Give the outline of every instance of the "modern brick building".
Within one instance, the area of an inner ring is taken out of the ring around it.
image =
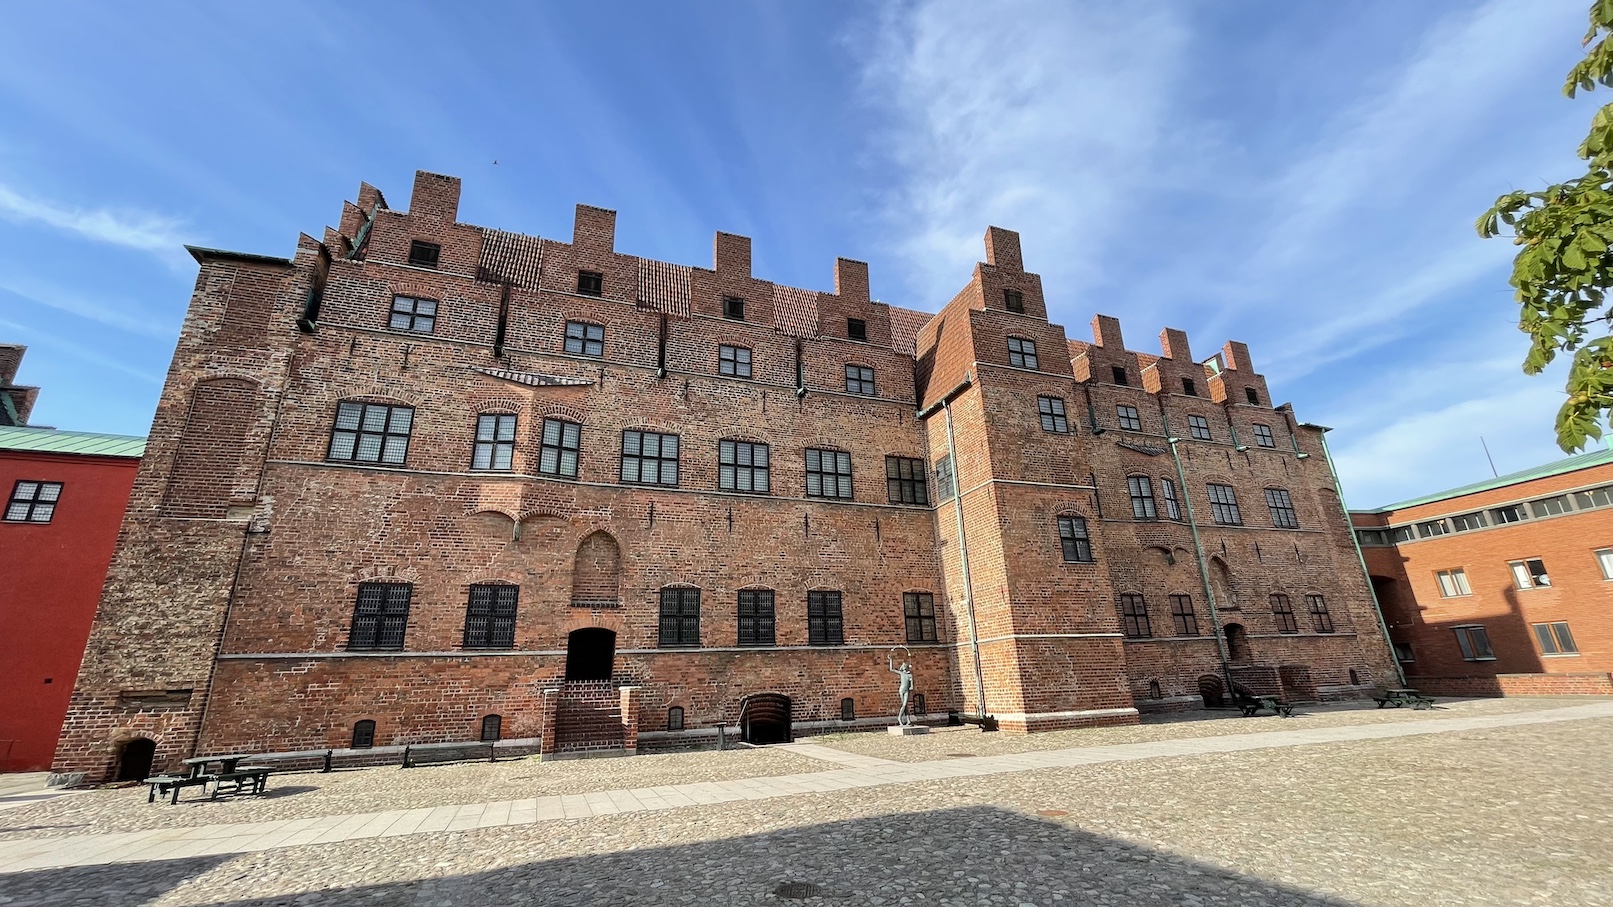
[[[1423,690],[1443,695],[1590,693],[1613,695],[1613,456],[1613,450],[1598,450],[1516,473],[1352,515],[1394,648],[1410,683]]]
[[[871,300],[866,264],[839,259],[832,293],[778,286],[752,274],[750,240],[719,232],[711,269],[654,262],[615,251],[614,212],[579,205],[571,243],[458,223],[459,180],[420,172],[406,213],[367,184],[320,239],[304,235],[292,259],[193,248],[201,268],[58,753],[58,768],[107,775],[130,740],[155,740],[159,765],[199,751],[264,751],[503,737],[553,751],[674,745],[730,732],[761,743],[813,728],[890,722],[897,708],[892,656],[913,663],[920,712],[986,714],[1019,731],[1136,721],[1138,711],[1217,702],[1234,682],[1300,699],[1345,696],[1396,676],[1318,429],[1276,406],[1239,342],[1200,363],[1180,331],[1164,331],[1161,354],[1127,351],[1116,318],[1096,317],[1093,342],[1071,341],[1047,317],[1040,278],[1023,269],[1017,233],[992,227],[974,277],[936,316]]]

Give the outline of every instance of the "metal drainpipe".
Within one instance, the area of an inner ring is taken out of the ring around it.
[[[1166,437],[1171,451],[1182,490],[1182,500],[1194,545],[1195,555],[1205,590],[1212,622],[1212,631],[1216,639],[1218,652],[1227,684],[1227,694],[1236,698],[1228,653],[1220,622],[1216,601],[1191,502],[1191,496],[1185,477],[1185,473],[1177,447],[1179,439],[1172,437]]]
[[[1325,460],[1328,466],[1350,538],[1363,573],[1385,643],[1390,646],[1390,660],[1401,687],[1406,687],[1408,683],[1393,646],[1388,627],[1375,591],[1367,565],[1347,509],[1344,505],[1342,487],[1333,463],[1325,435],[1330,429],[1322,426],[1312,426],[1318,429]]]

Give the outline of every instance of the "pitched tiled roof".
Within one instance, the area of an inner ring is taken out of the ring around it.
[[[0,450],[12,450],[115,457],[141,457],[147,441],[144,437],[70,431],[30,427],[0,427]]]
[[[921,329],[935,316],[930,313],[890,306],[889,311],[892,347],[897,351],[909,355],[916,355],[916,338]]]
[[[1613,462],[1613,448],[1593,451],[1499,477],[1396,503],[1373,509],[1358,511],[1364,513],[1383,513],[1501,488],[1525,482],[1567,473]]]
[[[818,309],[816,292],[802,289],[774,285],[774,326],[779,332],[792,336],[811,339],[818,336]]]

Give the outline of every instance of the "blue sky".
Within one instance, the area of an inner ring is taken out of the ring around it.
[[[1350,504],[1365,507],[1487,477],[1481,434],[1502,473],[1558,458],[1551,429],[1563,374],[1527,378],[1518,370],[1525,348],[1506,280],[1513,246],[1477,240],[1471,224],[1496,195],[1577,174],[1574,150],[1602,94],[1568,102],[1558,89],[1579,53],[1588,0],[1437,0],[1339,3],[1205,2],[692,4],[274,4],[21,4],[0,33],[0,340],[30,345],[19,380],[44,387],[33,421],[65,428],[139,434],[147,430],[196,272],[182,243],[289,256],[299,230],[317,235],[365,179],[405,206],[415,168],[463,177],[462,221],[568,240],[576,202],[618,209],[618,250],[664,260],[709,266],[713,230],[752,235],[757,276],[807,288],[831,288],[835,255],[868,260],[877,298],[933,312],[967,280],[988,223],[1021,231],[1028,268],[1042,273],[1052,318],[1083,340],[1094,312],[1120,316],[1131,348],[1154,352],[1164,325],[1187,330],[1201,359],[1230,337],[1248,342],[1278,401],[1293,400],[1301,419],[1327,424]]]

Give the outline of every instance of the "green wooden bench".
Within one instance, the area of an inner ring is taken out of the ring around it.
[[[1424,695],[1414,689],[1387,689],[1382,696],[1373,696],[1378,708],[1409,706],[1414,709],[1430,709],[1434,707],[1434,699]]]
[[[1263,709],[1285,718],[1292,717],[1293,705],[1280,701],[1279,697],[1267,695],[1240,695],[1235,700],[1235,704],[1241,709],[1243,717],[1254,717]]]
[[[205,786],[214,781],[214,776],[204,774],[182,775],[157,775],[146,778],[144,783],[149,784],[148,803],[153,803],[158,796],[171,796],[171,804],[176,806],[181,788],[192,786]]]

